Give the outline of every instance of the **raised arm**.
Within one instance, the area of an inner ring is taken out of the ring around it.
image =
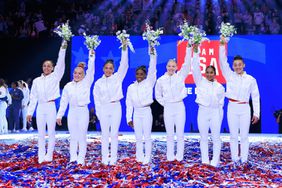
[[[194,55],[192,61],[192,65],[193,69],[192,72],[193,76],[196,86],[200,86],[199,85],[203,77],[200,69],[200,64],[199,53],[195,53],[194,51]]]
[[[124,77],[125,78],[127,71],[129,67],[128,62],[128,49],[127,47],[124,51],[122,48],[121,52],[122,50],[121,55],[122,53],[121,58],[121,59],[119,67],[117,73],[116,73],[121,81],[123,81]]]
[[[161,93],[163,93],[161,85],[160,80],[157,80],[156,86],[155,89],[155,95],[156,99],[160,105],[161,104],[163,107],[164,105],[164,101],[165,103],[163,96],[163,94]]]
[[[92,50],[90,50],[89,53],[89,57],[88,64],[86,74],[84,79],[86,80],[90,87],[91,85],[92,84],[94,80],[95,68],[95,52]]]
[[[154,48],[155,53],[154,54],[156,55],[153,55],[149,53],[150,55],[150,59],[148,71],[147,79],[151,84],[153,87],[156,81],[156,75],[157,71],[156,67],[157,59],[157,54],[155,49]],[[150,50],[150,47],[149,48]]]
[[[32,116],[35,110],[37,103],[38,99],[37,84],[35,80],[34,80],[31,88],[30,95],[30,102],[28,106],[28,111],[27,115],[28,115]]]
[[[60,101],[60,105],[57,115],[57,119],[62,119],[63,115],[64,115],[67,108],[69,102],[68,91],[66,85],[63,90],[62,95]]]
[[[178,73],[179,77],[180,75],[181,77],[184,82],[189,73],[191,68],[190,69],[191,65],[191,47],[187,47],[186,49],[186,53],[184,61],[184,65],[183,63],[182,66]]]
[[[63,41],[62,46],[61,44],[60,50],[58,56],[57,62],[53,72],[56,77],[56,78],[59,82],[63,76],[65,69],[65,61],[66,49],[66,45],[67,45],[66,41]]]
[[[220,45],[219,54],[219,58],[220,66],[222,73],[226,80],[228,80],[230,76],[233,72],[230,67],[227,61],[227,59],[225,45]]]

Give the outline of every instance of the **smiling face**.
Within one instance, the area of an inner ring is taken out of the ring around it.
[[[175,60],[169,60],[166,67],[167,71],[167,72],[170,76],[174,74],[175,73],[177,69],[177,65]]]
[[[108,77],[112,75],[114,71],[114,67],[112,63],[106,63],[103,68],[104,73],[106,77]]]
[[[206,74],[206,79],[210,81],[214,81],[216,75],[215,68],[210,66],[209,65],[206,69],[205,76]]]
[[[50,74],[51,74],[54,69],[53,63],[50,61],[48,60],[44,62],[42,67],[43,71],[43,74],[46,76]]]
[[[240,59],[236,59],[238,60],[234,60],[233,63],[233,67],[234,71],[238,74],[243,74],[245,65],[243,61]]]
[[[73,74],[73,78],[75,82],[77,82],[81,81],[84,77],[85,76],[84,73],[84,69],[80,67],[76,67]]]
[[[137,82],[141,82],[142,81],[146,78],[146,74],[142,69],[138,69],[136,72],[136,78]]]

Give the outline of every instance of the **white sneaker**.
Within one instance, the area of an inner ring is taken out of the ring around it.
[[[183,157],[176,157],[176,160],[180,162],[183,160]]]
[[[214,167],[218,167],[218,163],[217,163],[212,160],[211,159],[210,165]]]
[[[45,161],[43,160],[45,159],[38,159],[38,163],[40,164]]]
[[[175,159],[175,157],[167,157],[167,161],[174,161]]]
[[[136,161],[142,163],[144,162],[144,157],[142,158],[136,158]]]
[[[85,165],[84,160],[77,160],[77,164],[79,164],[83,166]]]
[[[145,158],[143,162],[143,165],[148,165],[146,164],[150,163],[150,158]]]
[[[14,131],[17,133],[18,133],[21,131],[19,130]]]
[[[53,156],[48,154],[46,154],[44,158],[45,161],[50,162],[53,160]]]
[[[74,162],[77,161],[77,158],[72,158],[71,157],[70,162]]]
[[[115,160],[117,159],[111,159],[109,164],[111,165],[115,165],[117,161]]]
[[[31,127],[30,126],[29,131],[33,131],[34,129],[35,128]]]
[[[26,132],[28,130],[25,128],[23,128],[22,131]]]

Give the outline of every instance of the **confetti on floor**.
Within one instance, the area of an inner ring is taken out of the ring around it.
[[[282,142],[268,141],[255,141],[250,144],[250,149],[249,162],[246,164],[235,164],[231,162],[229,142],[223,142],[221,152],[221,162],[218,168],[207,165],[200,164],[200,155],[199,140],[195,138],[189,138],[185,137],[185,156],[182,162],[175,161],[171,162],[166,161],[166,144],[165,139],[154,139],[153,143],[152,160],[149,165],[143,165],[135,161],[135,146],[134,139],[122,139],[119,143],[119,148],[118,152],[119,160],[115,166],[107,166],[101,165],[101,145],[99,136],[92,136],[88,140],[86,163],[83,167],[74,163],[69,163],[69,143],[67,138],[60,138],[56,140],[56,144],[53,162],[45,162],[41,164],[37,164],[37,143],[36,139],[24,139],[20,140],[16,143],[7,143],[0,140],[0,186],[7,187],[172,187],[216,187],[220,186],[227,187],[282,187]],[[213,152],[210,149],[210,158]],[[209,149],[212,145],[210,141]]]

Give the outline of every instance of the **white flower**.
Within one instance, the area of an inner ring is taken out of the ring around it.
[[[162,28],[157,29],[156,31],[152,30],[151,26],[150,26],[147,21],[146,25],[146,29],[142,35],[143,40],[147,40],[149,44],[150,47],[153,48],[156,46],[160,45],[159,41],[158,40],[160,39],[160,35],[164,33],[163,32]],[[151,50],[151,54],[153,54],[153,50]]]
[[[231,37],[235,34],[237,33],[236,30],[236,28],[232,25],[230,23],[226,23],[222,22],[220,28],[220,33],[222,37],[227,38],[227,39]]]
[[[127,31],[125,30],[121,30],[123,31],[118,31],[116,32],[117,38],[120,42],[121,44],[120,48],[123,48],[124,51],[126,48],[126,46],[128,46],[132,52],[135,52],[134,48],[129,38],[131,36],[125,32]],[[126,45],[124,45],[125,43]]]
[[[100,45],[101,41],[102,40],[100,40],[98,35],[91,36],[87,36],[86,33],[83,33],[85,40],[84,44],[85,44],[88,49],[88,50],[92,50],[92,49],[94,50]]]
[[[58,26],[54,31],[56,33],[65,40],[67,41],[71,40],[70,39],[73,35],[71,31],[71,29],[69,25],[69,24],[68,20],[67,22],[63,24]]]
[[[195,44],[199,44],[198,45],[202,42],[206,40],[208,40],[208,38],[206,38],[206,32],[200,29],[195,26],[189,26],[186,20],[185,19],[183,24],[179,26],[181,31],[178,35],[184,38],[181,41],[187,40],[189,45],[191,46]]]

